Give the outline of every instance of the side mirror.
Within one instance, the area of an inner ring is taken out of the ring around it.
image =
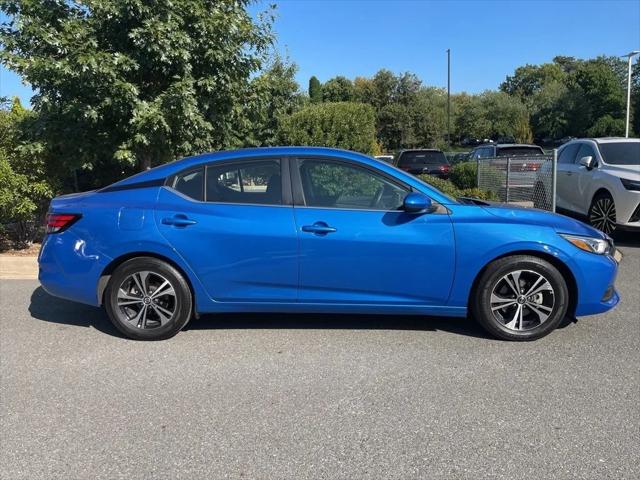
[[[595,167],[596,162],[595,161],[592,156],[587,156],[580,158],[579,163],[579,164],[587,168],[587,170],[590,170]]]
[[[416,214],[421,213],[430,213],[434,210],[434,206],[431,199],[427,196],[421,193],[416,192],[412,192],[407,194],[403,201],[403,210],[408,213],[412,213]]]

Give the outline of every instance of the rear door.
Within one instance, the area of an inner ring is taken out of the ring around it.
[[[443,207],[438,213],[419,215],[408,214],[399,209],[406,194],[410,191],[409,187],[378,171],[346,160],[333,158],[301,158],[292,165],[296,225],[299,235],[300,263],[300,278],[299,301],[308,303],[337,304],[444,305],[447,301],[453,278],[455,249],[452,226],[449,216]]]
[[[176,175],[165,188],[161,189],[155,214],[158,228],[164,237],[194,270],[212,299],[223,302],[293,302],[296,298],[298,278],[297,241],[290,191],[290,182],[282,180],[289,177],[287,164],[279,158],[252,160],[245,159],[222,163],[218,162]]]

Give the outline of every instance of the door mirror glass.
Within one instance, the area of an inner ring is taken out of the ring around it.
[[[589,170],[590,170],[595,166],[595,162],[592,156],[585,156],[580,158],[579,163],[581,165],[585,167]]]
[[[404,199],[403,204],[403,210],[408,213],[430,213],[434,210],[434,206],[431,199],[427,196],[421,193],[416,192],[412,192],[407,195]]]

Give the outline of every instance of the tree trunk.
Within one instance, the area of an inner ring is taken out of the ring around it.
[[[140,171],[145,171],[151,169],[152,157],[150,152],[145,151],[140,154],[139,159],[139,163]]]

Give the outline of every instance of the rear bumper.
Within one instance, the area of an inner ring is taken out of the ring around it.
[[[38,259],[39,269],[38,278],[43,288],[51,295],[82,303],[96,306],[100,304],[97,293],[98,281],[104,268],[111,262],[110,258],[90,248],[85,241],[75,235],[69,230],[59,234],[47,235],[44,240]]]

